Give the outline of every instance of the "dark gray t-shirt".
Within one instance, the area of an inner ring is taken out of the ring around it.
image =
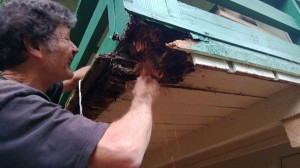
[[[72,168],[83,168],[87,167],[89,158],[101,137],[102,137],[108,126],[106,123],[97,123],[81,116],[75,115],[68,111],[63,109],[58,105],[50,102],[49,98],[43,93],[28,86],[24,85],[8,80],[4,80],[0,78],[0,168],[61,168],[65,167]]]
[[[46,95],[50,98],[51,102],[58,104],[59,102],[60,97],[63,90],[63,82],[60,82],[56,83],[50,86],[46,92]]]

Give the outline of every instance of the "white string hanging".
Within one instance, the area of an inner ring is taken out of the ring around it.
[[[81,81],[80,79],[78,83],[79,87],[79,103],[80,111],[80,115],[83,116],[82,107],[82,100],[81,87]]]

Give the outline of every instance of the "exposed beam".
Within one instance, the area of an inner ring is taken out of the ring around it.
[[[207,127],[200,129],[199,131],[189,135],[184,138],[178,139],[164,147],[153,151],[149,151],[146,155],[143,163],[145,167],[158,167],[169,164],[175,161],[185,159],[191,156],[228,144],[235,142],[240,139],[252,136],[275,127],[282,126],[281,119],[300,113],[300,87],[291,87],[259,102],[240,112],[236,113],[231,117]]]

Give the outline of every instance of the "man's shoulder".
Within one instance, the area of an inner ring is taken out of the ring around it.
[[[9,80],[0,80],[0,107],[5,104],[9,101],[17,97],[23,97],[31,95],[35,95],[47,100],[48,98],[41,92],[26,85],[22,84]]]

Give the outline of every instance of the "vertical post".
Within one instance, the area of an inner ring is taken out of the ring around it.
[[[117,34],[122,37],[126,29],[127,24],[130,20],[128,13],[124,10],[123,0],[99,0],[95,9],[89,20],[88,25],[77,25],[80,26],[87,27],[83,35],[80,40],[79,47],[78,46],[79,52],[75,57],[71,65],[71,69],[75,70],[87,64],[90,59],[94,53],[101,54],[109,52],[113,52],[116,48],[119,42],[112,39],[113,35]],[[66,102],[70,94],[71,93],[66,93],[61,96],[60,103],[63,107]],[[82,14],[84,15],[86,11],[81,9]],[[104,39],[101,42],[100,39]],[[77,14],[80,15],[80,13]]]
[[[102,25],[103,19],[108,19],[102,16],[104,14],[107,7],[108,0],[99,0],[93,13],[84,32],[82,39],[81,39],[78,47],[79,51],[76,55],[72,62],[71,66],[72,70],[76,70],[83,66],[87,64],[88,61],[97,48],[97,43],[99,40],[100,33],[99,28],[100,30]],[[61,97],[59,103],[60,105],[64,106],[67,100],[70,95],[70,93],[63,93]],[[84,2],[82,2],[78,5],[84,5]],[[76,25],[79,26],[86,26],[84,25]],[[76,13],[79,15],[82,13]]]

